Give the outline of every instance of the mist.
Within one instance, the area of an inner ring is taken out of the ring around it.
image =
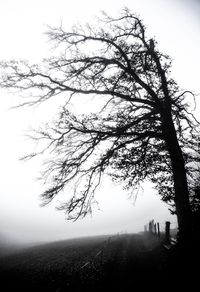
[[[161,224],[162,230],[166,221],[170,221],[173,227],[177,227],[176,216],[171,215],[166,204],[162,202],[151,184],[147,182],[139,194],[128,199],[129,195],[124,191],[120,185],[115,185],[107,179],[95,195],[99,204],[94,207],[93,213],[84,219],[73,222],[67,221],[64,213],[56,211],[55,207],[59,204],[59,200],[46,207],[40,207],[40,196],[43,185],[36,179],[40,170],[41,161],[22,163],[18,159],[34,146],[25,136],[30,127],[37,127],[40,122],[47,120],[55,114],[55,108],[51,106],[46,109],[28,109],[10,110],[11,106],[16,105],[18,97],[1,90],[0,127],[2,139],[0,153],[1,166],[0,215],[0,244],[3,249],[12,249],[21,245],[27,245],[78,237],[105,234],[117,234],[118,232],[135,233],[142,231],[149,220],[154,219]],[[26,58],[34,62],[49,54],[49,45],[43,33],[46,29],[46,24],[58,26],[61,20],[66,27],[70,27],[76,22],[86,21],[99,14],[100,9],[110,13],[117,13],[123,6],[127,6],[141,15],[149,30],[159,42],[159,47],[171,55],[174,60],[173,74],[182,87],[197,90],[199,86],[198,68],[200,67],[200,62],[197,58],[200,46],[200,42],[197,36],[199,32],[199,21],[197,14],[199,7],[199,1],[150,1],[123,1],[117,0],[113,8],[113,1],[102,1],[95,3],[91,1],[75,1],[68,3],[62,0],[57,1],[15,1],[1,1],[0,5],[1,59],[20,58]],[[187,70],[183,70],[183,61]],[[186,43],[186,35],[190,37]],[[191,58],[185,58],[189,53]],[[60,199],[64,200],[64,196]]]

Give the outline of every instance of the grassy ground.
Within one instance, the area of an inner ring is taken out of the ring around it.
[[[169,251],[164,248],[161,241],[154,237],[142,234],[123,235],[90,237],[86,238],[69,240],[52,243],[34,247],[19,252],[13,255],[2,257],[0,260],[0,284],[5,286],[4,291],[53,291],[57,292],[66,291],[88,291],[134,291],[134,287],[139,286],[141,288],[159,286],[159,283],[166,285],[174,280],[177,275],[177,270],[180,269],[176,261],[180,261],[177,251]],[[184,261],[180,262],[184,265]]]

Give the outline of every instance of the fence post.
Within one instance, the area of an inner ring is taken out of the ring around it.
[[[151,233],[151,221],[149,221],[149,233]]]
[[[170,223],[171,222],[167,221],[165,223],[165,241],[166,243],[170,243]]]
[[[149,233],[152,235],[154,232],[154,220],[151,220],[149,223]]]
[[[154,227],[154,232],[156,236],[157,234],[157,227],[155,222]]]
[[[160,226],[158,221],[157,226],[157,232],[159,239],[160,237]]]

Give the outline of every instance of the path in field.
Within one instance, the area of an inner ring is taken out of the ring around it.
[[[141,235],[122,235],[117,238],[113,238],[110,245],[108,245],[103,256],[102,265],[102,281],[100,281],[100,291],[106,291],[102,288],[106,288],[111,291],[130,291],[130,288],[135,289],[135,286],[139,284],[141,288],[150,286],[155,283],[156,279],[159,279],[159,282],[164,281],[166,276],[165,271],[166,251],[158,238]]]
[[[165,281],[165,264],[166,252],[158,239],[139,234],[123,234],[110,237],[106,236],[64,241],[28,249],[15,255],[8,256],[1,259],[0,268],[1,277],[0,281],[1,285],[5,285],[4,291],[53,291],[57,292],[66,291],[72,292],[77,291],[129,291],[128,289],[139,283],[141,287],[158,279]]]

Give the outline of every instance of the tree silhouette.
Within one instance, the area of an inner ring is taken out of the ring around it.
[[[65,31],[62,27],[50,28],[48,34],[49,39],[55,44],[54,56],[43,61],[42,65],[31,65],[24,61],[1,62],[3,73],[1,83],[1,87],[12,88],[28,93],[27,99],[20,105],[33,105],[40,104],[56,96],[67,94],[65,102],[56,120],[47,125],[46,129],[35,132],[33,139],[42,142],[42,148],[35,153],[29,154],[28,158],[48,152],[49,159],[46,163],[43,175],[47,188],[42,195],[44,204],[49,203],[56,196],[69,184],[73,186],[73,191],[68,196],[68,200],[59,208],[65,210],[70,219],[76,219],[90,212],[92,204],[95,200],[94,195],[104,173],[110,175],[113,180],[121,181],[127,189],[133,189],[144,180],[152,181],[164,201],[174,204],[179,226],[180,238],[191,231],[191,211],[189,191],[189,175],[192,175],[193,163],[197,154],[193,148],[198,146],[196,139],[198,123],[190,112],[190,101],[195,97],[191,91],[181,91],[174,79],[170,78],[171,58],[159,51],[155,39],[147,37],[146,29],[142,21],[128,10],[124,9],[121,15],[117,18],[110,17],[104,13],[98,27],[86,26],[76,26],[69,32]],[[88,100],[88,96],[92,96],[91,102],[94,111],[84,115],[74,114],[69,108],[74,99],[81,105],[84,97]]]

